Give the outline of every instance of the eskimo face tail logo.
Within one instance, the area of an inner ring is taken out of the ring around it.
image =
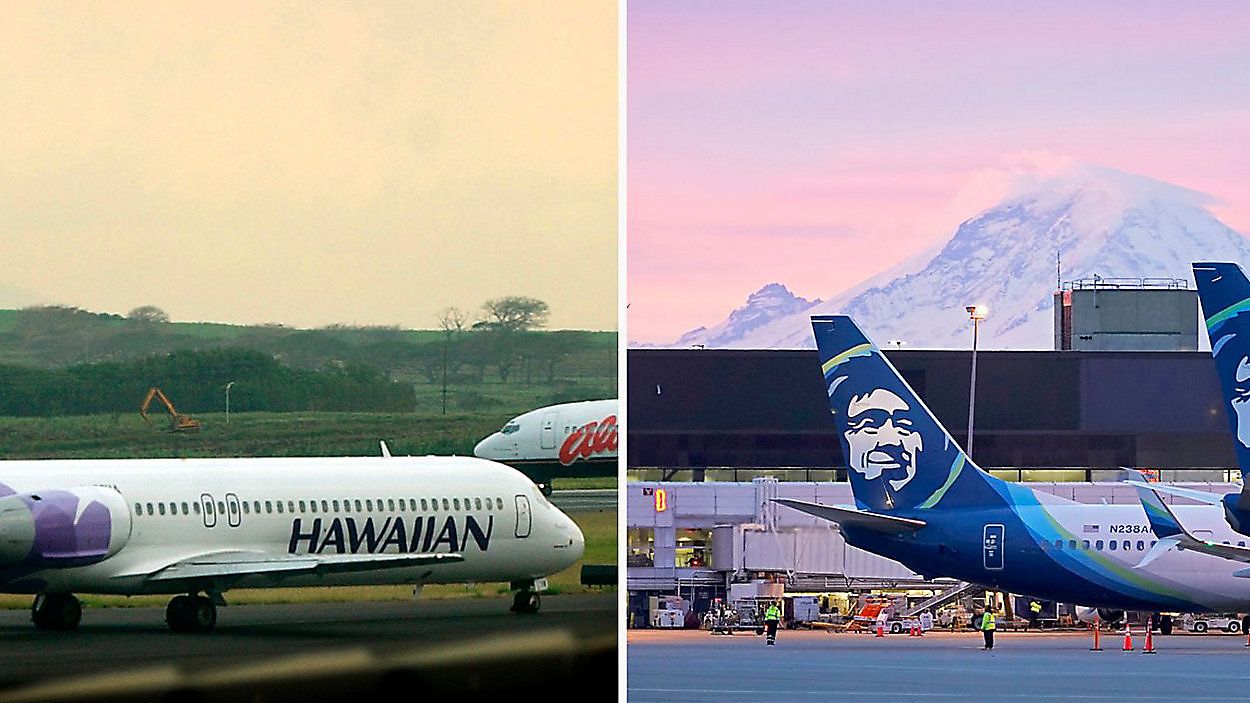
[[[1237,440],[1241,445],[1250,448],[1250,382],[1250,357],[1242,356],[1235,371],[1232,397],[1229,402],[1235,418]]]
[[[844,434],[848,449],[848,463],[850,468],[861,474],[869,481],[884,477],[897,492],[915,478],[917,457],[924,447],[921,434],[915,430],[910,407],[907,402],[894,393],[883,388],[877,388],[862,395],[852,396],[848,404],[846,420],[848,427]]]

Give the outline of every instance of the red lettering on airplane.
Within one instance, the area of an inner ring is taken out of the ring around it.
[[[560,447],[558,457],[561,464],[567,466],[579,459],[587,459],[598,454],[617,451],[618,444],[617,419],[615,415],[610,415],[601,421],[588,423],[573,430]]]

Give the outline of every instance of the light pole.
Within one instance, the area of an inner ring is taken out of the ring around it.
[[[983,305],[974,305],[965,307],[973,324],[974,333],[973,340],[970,382],[970,394],[968,420],[967,439],[965,450],[970,460],[972,456],[974,417],[975,407],[976,361],[979,322],[985,318],[987,310]]]
[[[232,385],[234,385],[235,381],[229,381],[225,386],[225,399],[226,419],[226,423],[229,424],[230,410],[230,389]]]

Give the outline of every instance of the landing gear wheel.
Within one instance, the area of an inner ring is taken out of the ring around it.
[[[511,611],[517,613],[537,613],[541,604],[541,600],[539,594],[531,591],[518,591],[515,595]]]
[[[205,632],[210,631],[214,628],[216,621],[216,608],[210,599],[202,596],[180,595],[171,600],[166,611],[166,623],[173,632]]]
[[[77,628],[81,619],[81,605],[77,598],[71,594],[48,593],[37,595],[32,606],[32,621],[37,628],[52,630],[72,630]]]

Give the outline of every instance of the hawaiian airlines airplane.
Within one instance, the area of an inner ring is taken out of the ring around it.
[[[1250,580],[1229,560],[1157,537],[1142,505],[1093,505],[1077,503],[990,476],[964,453],[881,352],[846,315],[812,317],[825,388],[848,465],[855,506],[834,506],[784,499],[776,502],[839,524],[847,543],[900,562],[922,575],[951,577],[1019,594],[1107,609],[1193,612],[1250,610]],[[1175,506],[1169,512],[1200,541],[1244,550],[1247,537],[1231,530],[1219,506]]]
[[[82,610],[74,592],[109,594],[175,594],[166,611],[166,624],[175,631],[212,630],[226,589],[248,587],[447,583],[507,581],[517,590],[513,611],[537,612],[546,576],[573,565],[583,553],[583,536],[575,523],[547,501],[531,480],[507,466],[474,458],[436,457],[378,458],[272,458],[0,461],[0,592],[36,594],[31,615],[37,628],[70,630],[79,624]]]
[[[556,477],[617,477],[618,438],[616,398],[560,404],[535,409],[511,419],[499,430],[479,442],[473,450],[476,457],[507,463],[523,472],[536,482],[545,483]]]

